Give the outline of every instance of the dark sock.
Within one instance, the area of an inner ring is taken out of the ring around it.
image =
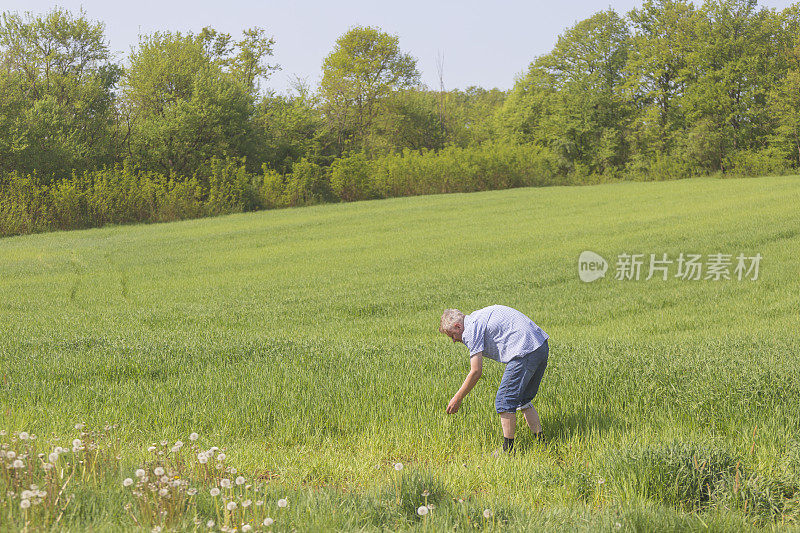
[[[514,439],[512,438],[509,439],[504,437],[503,449],[505,452],[509,452],[513,451]]]

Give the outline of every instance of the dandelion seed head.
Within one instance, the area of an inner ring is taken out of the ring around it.
[[[187,490],[187,495],[192,496],[196,495],[198,491],[196,488],[191,488]]]
[[[168,441],[167,440],[164,440],[160,441],[160,443],[162,447],[166,447],[168,445]]]
[[[146,475],[146,471],[145,470],[140,468],[139,470],[138,468],[135,472],[136,477],[141,478],[145,476]]]
[[[49,462],[51,463],[55,463],[58,461],[59,455],[58,453],[52,452],[51,452],[48,457]]]
[[[28,440],[30,437],[28,433],[23,431],[24,432],[20,432],[18,436],[20,440]]]
[[[151,453],[156,451],[156,447],[155,446],[152,446],[148,447],[148,452],[152,452]]]
[[[13,462],[12,466],[17,469],[21,469],[25,467],[25,465],[23,461],[19,459],[18,459]]]
[[[274,522],[274,520],[272,518],[268,517],[264,519],[263,524],[266,527],[270,527]]]
[[[123,486],[128,487],[132,485],[133,483],[133,479],[131,478],[126,478],[123,482]]]
[[[244,477],[242,476],[238,476],[235,481],[236,485],[243,485],[245,482],[246,481]]]
[[[394,468],[396,471],[400,471],[403,470],[403,464],[398,462],[394,464]]]
[[[231,487],[231,482],[229,479],[225,478],[224,478],[220,480],[220,485],[222,488],[226,488],[226,489]]]
[[[483,516],[487,519],[491,517],[492,515],[492,511],[489,509],[485,509],[483,512]]]
[[[20,508],[24,509],[28,509],[29,508],[31,504],[29,500],[27,499],[23,499],[20,503]]]
[[[215,487],[210,489],[210,495],[214,497],[218,496],[220,493],[220,489]]]
[[[198,440],[199,436],[198,433],[194,432],[190,434],[189,439],[190,441],[194,441]]]
[[[225,460],[226,458],[226,454],[222,453],[221,453],[217,455],[217,460],[220,461],[220,462]]]
[[[201,464],[205,464],[208,462],[208,458],[205,453],[202,452],[197,455],[198,462]]]
[[[9,460],[13,460],[16,456],[16,452],[12,451],[8,451],[6,452],[6,456]]]
[[[159,494],[163,497],[168,495],[169,493],[169,489],[165,488],[161,488],[159,491]]]
[[[241,529],[243,533],[246,533],[252,531],[252,526],[251,526],[248,524],[244,524]]]
[[[31,499],[35,496],[34,492],[33,492],[29,490],[23,490],[21,493],[21,498],[24,499]]]
[[[426,506],[420,506],[417,510],[417,514],[421,516],[424,516],[428,514],[429,510]]]
[[[157,476],[163,476],[165,472],[163,468],[159,466],[154,469],[154,474]]]
[[[82,446],[82,441],[79,439],[74,439],[72,442],[73,449],[74,448],[78,448]]]
[[[288,500],[284,498],[283,499],[279,499],[277,502],[277,504],[279,508],[284,508],[288,507]]]
[[[236,509],[237,507],[237,503],[233,501],[231,501],[227,503],[226,508],[227,510],[232,511]]]
[[[214,527],[215,523],[214,520],[208,520],[206,524],[207,527],[210,528]]]
[[[253,502],[249,499],[242,501],[242,507],[245,508],[249,507],[252,503]]]
[[[84,423],[77,423],[74,425],[74,429],[80,431],[81,431],[84,429],[85,425]]]

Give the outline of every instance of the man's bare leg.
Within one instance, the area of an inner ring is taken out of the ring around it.
[[[526,422],[532,433],[536,436],[540,435],[542,431],[542,427],[538,413],[534,407],[530,405],[530,407],[521,411],[524,417]]]
[[[505,412],[499,414],[504,437],[503,451],[508,452],[513,451],[513,444],[516,427],[516,412]]]

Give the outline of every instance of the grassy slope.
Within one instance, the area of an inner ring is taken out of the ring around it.
[[[641,498],[672,505],[641,480],[653,474],[629,456],[673,442],[689,446],[718,446],[745,460],[751,471],[774,477],[787,471],[787,456],[800,428],[800,371],[797,366],[800,235],[800,181],[793,177],[743,180],[699,180],[499,191],[465,195],[431,196],[265,212],[159,225],[116,227],[0,240],[0,357],[4,370],[0,400],[7,429],[66,434],[78,419],[93,424],[116,422],[131,459],[154,438],[182,438],[196,430],[213,444],[228,446],[229,456],[245,469],[278,472],[285,487],[331,487],[360,495],[380,490],[389,481],[388,463],[408,462],[452,496],[462,495],[506,507],[512,524],[534,519],[581,525],[583,518],[613,523],[619,504],[646,515]],[[528,452],[508,462],[486,460],[501,439],[492,400],[503,369],[489,360],[483,378],[455,418],[443,411],[468,369],[467,353],[436,332],[441,310],[454,305],[465,311],[501,302],[526,312],[552,336],[550,363],[536,404],[553,442],[546,452],[535,448],[521,426],[519,446]],[[576,257],[587,248],[613,261],[619,253],[761,253],[764,257],[759,281],[601,281],[588,285],[577,280]],[[328,524],[361,525],[358,514]],[[677,510],[657,520],[689,520]]]

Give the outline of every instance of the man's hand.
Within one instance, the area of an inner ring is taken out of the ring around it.
[[[455,396],[450,400],[446,410],[447,414],[455,414],[459,409],[462,402],[462,399],[459,398]]]

